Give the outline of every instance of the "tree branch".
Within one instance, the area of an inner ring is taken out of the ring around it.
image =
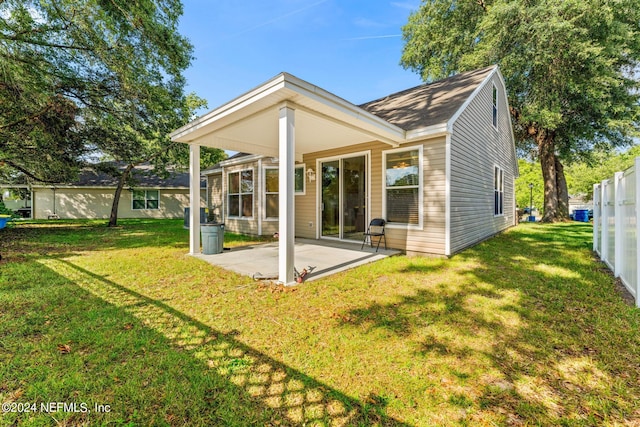
[[[45,113],[51,109],[52,105],[50,104],[46,106],[46,107],[39,111],[30,115],[31,116],[24,117],[7,124],[0,125],[0,130],[2,130],[10,128],[18,125],[27,121],[35,118]]]
[[[16,35],[3,35],[1,38],[18,42],[35,45],[46,47],[50,47],[54,48],[74,50],[90,51],[94,51],[94,49],[90,47],[69,45],[53,43],[30,39],[23,38]]]
[[[43,179],[42,178],[37,176],[10,160],[6,159],[0,159],[0,161],[21,172],[30,178],[43,183],[51,184],[55,184],[59,183],[58,181],[54,181]]]

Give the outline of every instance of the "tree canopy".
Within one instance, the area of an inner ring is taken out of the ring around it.
[[[66,181],[72,176],[79,163],[92,153],[106,154],[126,161],[166,149],[168,132],[188,121],[192,108],[184,92],[184,80],[182,73],[192,59],[192,46],[177,30],[178,18],[183,13],[180,0],[142,0],[131,2],[108,0],[89,0],[80,2],[73,0],[3,0],[0,6],[0,161],[40,181]]]
[[[494,64],[499,65],[507,87],[514,132],[520,152],[532,153],[540,160],[544,182],[544,220],[553,221],[568,215],[568,193],[562,163],[590,157],[593,148],[630,144],[638,129],[639,107],[639,86],[636,74],[640,52],[640,0],[600,0],[596,1],[568,0],[487,0],[465,1],[425,0],[403,29],[405,44],[401,61],[402,65],[418,72],[425,81],[446,77],[455,73]]]
[[[110,225],[116,225],[119,196],[124,185],[130,185],[129,172],[138,164],[150,162],[156,165],[156,173],[164,174],[168,165],[186,163],[188,147],[170,141],[168,133],[189,121],[197,109],[206,103],[194,94],[185,95],[183,72],[192,60],[192,45],[176,29],[183,9],[180,0],[140,0],[129,2],[110,0],[0,0],[0,141],[0,169],[5,176],[17,170],[34,180],[48,182],[68,182],[73,180],[80,166],[93,155],[109,161],[94,167],[119,177],[120,184],[116,190]],[[203,150],[203,158],[214,164],[226,155],[220,150]],[[126,165],[124,169],[114,168],[111,160]]]

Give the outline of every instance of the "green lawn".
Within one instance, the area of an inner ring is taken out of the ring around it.
[[[14,224],[0,231],[0,404],[0,425],[208,426],[213,425],[640,425],[640,311],[626,304],[607,270],[592,257],[590,225],[578,223],[552,225],[524,224],[448,260],[398,256],[293,288],[266,286],[188,256],[188,233],[179,221],[130,221],[112,230],[101,221],[58,221]],[[250,243],[250,239],[227,235],[227,246]]]

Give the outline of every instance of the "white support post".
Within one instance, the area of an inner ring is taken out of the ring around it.
[[[279,115],[279,265],[279,281],[286,285],[295,284],[294,277],[294,243],[295,222],[294,195],[295,131],[295,110],[286,104],[280,108]]]
[[[600,240],[601,244],[600,259],[605,262],[608,258],[608,236],[609,232],[608,215],[608,211],[609,207],[607,205],[608,193],[610,190],[607,184],[607,180],[603,180],[600,187],[601,219],[601,231]]]
[[[593,223],[593,245],[592,249],[594,252],[598,252],[598,242],[600,238],[601,204],[601,192],[600,188],[601,184],[593,184]]]
[[[636,218],[635,224],[636,230],[635,229],[636,258],[636,306],[640,309],[640,238],[639,234],[640,230],[640,157],[635,157],[635,198],[634,203]]]
[[[623,241],[623,207],[624,193],[621,181],[623,176],[623,172],[616,172],[614,175],[614,180],[613,184],[615,193],[614,204],[614,234],[615,249],[614,258],[614,276],[619,277],[624,265],[624,260],[622,251]]]
[[[189,218],[190,230],[189,234],[190,248],[189,254],[195,255],[200,253],[200,201],[201,196],[200,185],[200,145],[190,144],[189,147],[190,173],[190,216]]]

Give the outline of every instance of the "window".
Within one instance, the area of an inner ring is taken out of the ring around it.
[[[492,98],[492,120],[493,126],[497,128],[497,95],[498,97],[497,89],[495,85],[493,85]]]
[[[278,195],[279,189],[279,170],[276,168],[265,168],[265,218],[277,218],[279,210],[279,199]]]
[[[305,194],[305,165],[295,166],[294,189],[295,194]]]
[[[494,168],[494,216],[503,215],[504,193],[504,171],[500,167],[496,166]]]
[[[265,218],[278,218],[279,206],[279,199],[278,195],[279,191],[279,169],[267,167],[264,170],[265,192]],[[294,185],[294,192],[296,195],[301,194],[301,195],[305,194],[305,165],[295,166]]]
[[[392,150],[384,153],[385,186],[385,200],[386,218],[390,225],[396,224],[420,225],[422,213],[421,198],[422,178],[421,163],[422,153],[421,146],[411,150]]]
[[[159,190],[134,190],[132,197],[132,209],[136,210],[149,209],[159,209]]]
[[[245,170],[238,172],[233,172],[228,174],[228,216],[233,217],[253,217],[253,170]]]

